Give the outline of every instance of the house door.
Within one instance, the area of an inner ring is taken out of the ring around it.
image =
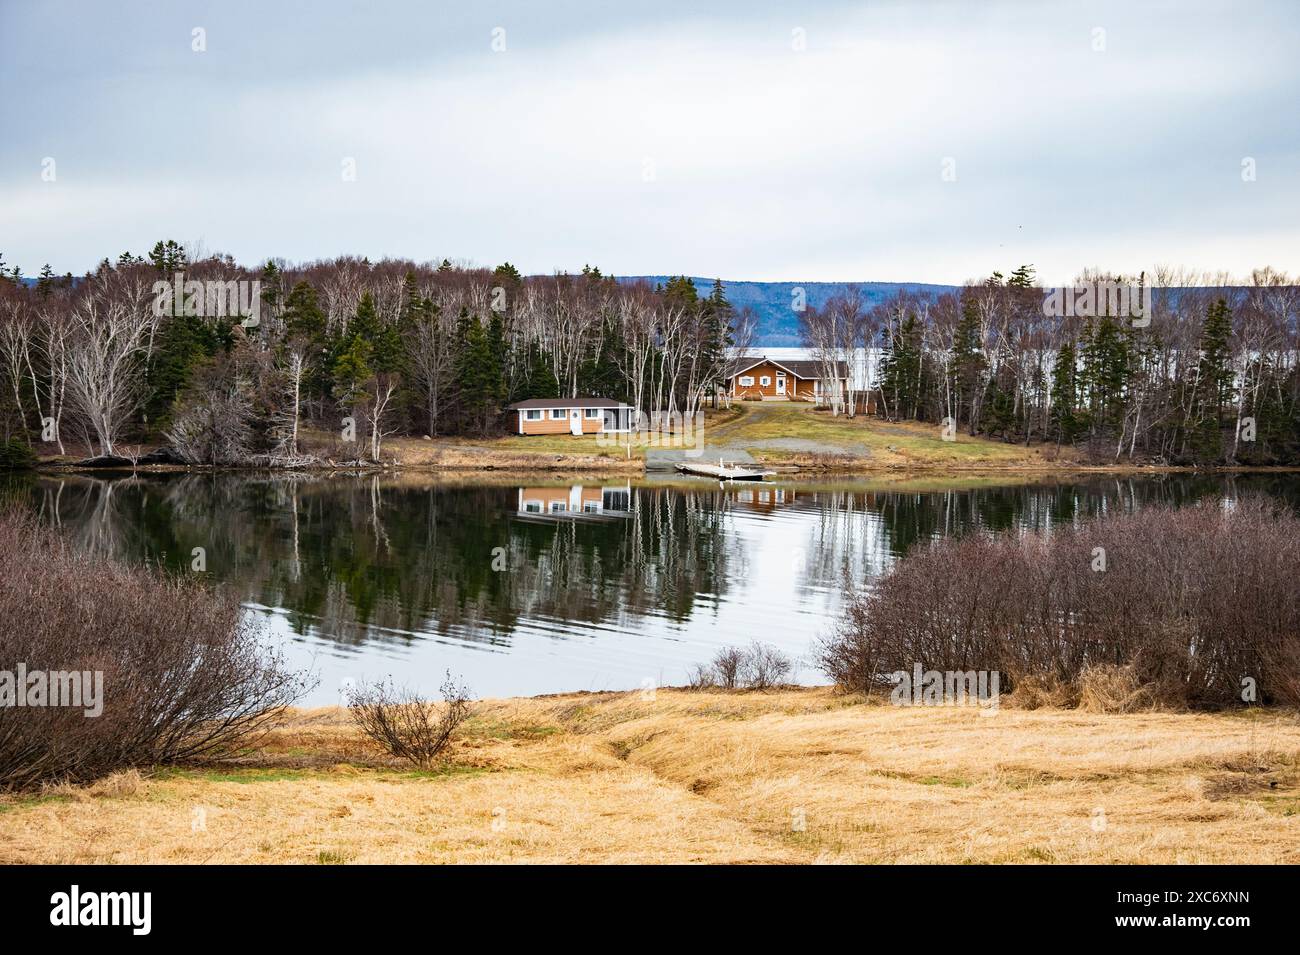
[[[787,380],[785,375],[778,374],[776,380],[776,392],[778,395],[782,395],[786,394],[786,390]]]
[[[571,410],[570,422],[571,435],[580,435],[583,433],[582,428],[582,411],[578,409]]]

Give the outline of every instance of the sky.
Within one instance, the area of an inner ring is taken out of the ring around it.
[[[592,266],[617,275],[682,274],[762,281],[909,281],[954,284],[1032,262],[1045,284],[1065,284],[1086,267],[1131,274],[1163,264],[1244,274],[1263,265],[1300,273],[1300,2],[1272,2],[699,2],[256,2],[0,0],[0,90],[8,109],[0,141],[0,251],[9,265],[80,274],[125,250],[140,253],[167,237],[253,265],[273,256],[299,262],[345,254],[495,264],[508,260],[528,274]]]

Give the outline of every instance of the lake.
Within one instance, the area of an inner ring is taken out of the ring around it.
[[[347,681],[385,677],[434,693],[448,670],[480,697],[677,685],[723,646],[761,639],[800,659],[800,682],[826,682],[810,661],[813,642],[832,628],[847,587],[867,587],[909,548],[933,539],[977,530],[1038,529],[1147,504],[1264,492],[1300,508],[1300,476],[1284,475],[1094,477],[1067,481],[1006,483],[1010,478],[822,479],[721,487],[716,482],[669,480],[556,481],[540,477],[507,481],[408,475],[335,476],[224,474],[9,477],[8,490],[93,553],[190,573],[200,557],[205,577],[236,592],[296,665],[311,668],[321,679],[308,705],[336,704]]]

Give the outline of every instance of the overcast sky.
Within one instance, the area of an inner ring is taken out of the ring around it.
[[[1300,2],[707,3],[383,2],[0,2],[0,86],[7,113],[0,141],[0,252],[31,276],[48,260],[58,272],[84,272],[100,259],[171,236],[252,263],[274,255],[298,261],[344,254],[513,263],[531,274],[596,264],[615,275],[681,273],[741,280],[886,280],[954,283],[1032,261],[1044,282],[1063,283],[1088,266],[1133,272],[1162,262],[1245,273],[1261,264],[1300,271]]]

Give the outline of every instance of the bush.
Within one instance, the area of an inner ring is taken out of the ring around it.
[[[688,684],[695,689],[713,688],[734,689],[767,689],[782,684],[794,669],[793,661],[774,647],[755,641],[749,648],[726,647],[718,651],[711,663],[706,666],[696,666]]]
[[[1004,687],[1029,703],[1065,702],[1103,709],[1132,709],[1139,706],[1219,706],[1243,702],[1243,677],[1256,681],[1259,702],[1300,704],[1296,673],[1300,643],[1300,518],[1274,504],[1246,499],[1231,505],[1209,502],[1183,508],[1155,507],[1040,534],[981,535],[945,540],[907,555],[871,592],[851,598],[839,629],[819,646],[819,664],[841,688],[868,691],[881,686],[886,674],[920,665],[934,670],[998,670]]]
[[[235,598],[209,589],[194,580],[175,579],[76,553],[55,533],[12,511],[0,515],[0,668],[14,675],[21,665],[28,672],[102,672],[102,713],[87,717],[85,706],[14,706],[12,696],[0,709],[0,788],[15,789],[60,782],[83,783],[129,768],[214,757],[249,744],[308,687],[300,675],[285,669],[279,656],[268,651]],[[20,689],[9,676],[9,692]]]
[[[468,689],[455,683],[448,672],[441,689],[443,702],[440,706],[406,689],[396,689],[390,681],[362,685],[351,691],[348,705],[351,717],[362,733],[385,749],[390,755],[407,760],[422,768],[428,769],[440,761],[458,728],[471,713]]]
[[[33,468],[36,462],[36,455],[28,444],[20,439],[10,438],[0,444],[0,470],[23,470]]]

